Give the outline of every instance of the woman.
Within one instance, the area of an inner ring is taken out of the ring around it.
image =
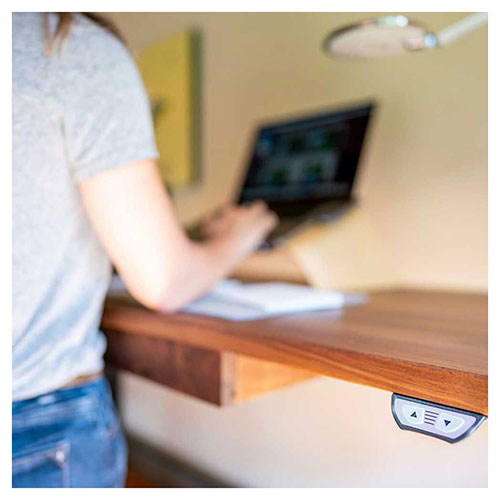
[[[123,486],[126,467],[126,447],[108,387],[102,375],[105,341],[99,327],[102,305],[110,279],[112,261],[133,296],[146,307],[167,312],[176,311],[227,274],[258,245],[275,224],[275,217],[262,203],[240,208],[229,207],[206,223],[207,242],[200,244],[189,241],[179,224],[158,173],[149,106],[138,72],[114,28],[93,15],[17,13],[13,14],[13,415],[13,487],[78,487],[100,487]]]

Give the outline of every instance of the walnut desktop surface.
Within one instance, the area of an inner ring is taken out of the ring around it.
[[[180,313],[164,314],[147,310],[130,299],[117,297],[107,297],[101,325],[108,338],[107,362],[115,367],[133,372],[195,397],[222,406],[301,381],[320,374],[393,392],[484,414],[488,412],[487,321],[487,294],[401,289],[371,293],[369,303],[345,308],[341,310],[292,315],[251,321],[237,322]]]

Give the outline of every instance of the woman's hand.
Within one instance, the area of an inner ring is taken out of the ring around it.
[[[217,211],[203,222],[202,231],[204,238],[209,241],[224,243],[230,245],[232,249],[237,255],[242,257],[258,247],[276,224],[278,219],[275,213],[270,211],[265,203],[261,201],[257,201],[247,205],[239,206],[231,205]]]

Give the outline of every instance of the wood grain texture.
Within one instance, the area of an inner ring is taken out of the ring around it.
[[[234,322],[179,313],[168,315],[152,312],[123,299],[110,299],[106,302],[102,323],[103,329],[180,342],[203,349],[231,352],[300,368],[313,372],[473,411],[487,414],[488,395],[487,340],[487,295],[479,294],[400,290],[387,292],[372,293],[369,304],[345,308],[344,310],[286,316],[246,322]]]
[[[317,376],[315,373],[281,364],[240,355],[235,357],[234,380],[234,401],[240,401],[245,400],[282,388],[310,379]]]
[[[105,355],[105,362],[114,368],[131,372],[159,383],[168,387],[218,406],[224,406],[243,400],[314,377],[314,373],[291,367],[231,353],[200,348],[174,341],[144,335],[138,336],[134,334],[106,329],[108,348]]]
[[[222,352],[204,349],[161,338],[142,335],[138,336],[133,334],[106,329],[108,347],[105,356],[106,363],[118,369],[129,371],[181,392],[220,406],[233,401],[233,384],[234,362],[232,358],[227,359]]]

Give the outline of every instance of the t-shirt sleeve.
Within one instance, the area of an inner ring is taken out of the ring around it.
[[[69,68],[66,73],[67,81],[66,95],[63,108],[63,131],[70,165],[74,179],[78,182],[112,168],[137,160],[157,157],[152,121],[149,102],[138,71],[131,56],[125,47],[111,35],[101,30],[87,37],[86,44],[78,43],[78,39],[64,49],[69,58]]]

